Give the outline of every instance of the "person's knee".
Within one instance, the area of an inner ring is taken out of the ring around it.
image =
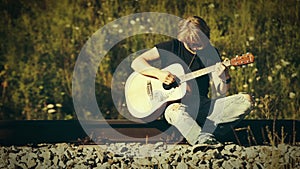
[[[177,122],[180,118],[181,113],[182,115],[181,110],[181,104],[179,103],[174,103],[170,105],[169,105],[165,111],[164,115],[166,120],[167,120],[168,123],[173,124]]]
[[[239,95],[242,95],[244,99],[248,101],[252,104],[253,100],[252,101],[252,96],[248,94],[243,94],[245,93]]]
[[[247,94],[243,94],[243,97],[250,102],[252,102],[252,98],[251,95]]]
[[[248,102],[244,104],[248,105],[247,107],[247,111],[246,109],[245,114],[249,114],[252,109],[253,104],[253,100],[251,95],[247,94],[242,94],[242,95],[245,101],[246,100]]]

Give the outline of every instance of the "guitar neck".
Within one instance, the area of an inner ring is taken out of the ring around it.
[[[230,60],[227,60],[229,59],[223,61],[222,64],[226,66],[227,67],[232,65],[233,66],[245,65],[246,64],[253,63],[254,61],[254,56],[250,53],[245,54],[247,55],[237,56],[237,57]],[[188,73],[179,77],[178,78],[182,81],[180,82],[185,82],[207,74],[213,72],[215,69],[215,65],[213,65],[199,70],[197,70],[193,72]]]
[[[214,71],[215,69],[215,65],[213,65],[208,67],[192,72],[188,73],[179,77],[181,83],[194,79],[201,76],[205,75]]]

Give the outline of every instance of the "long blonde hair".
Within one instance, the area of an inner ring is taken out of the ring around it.
[[[201,17],[195,16],[191,16],[186,19],[183,19],[179,22],[178,27],[178,32],[177,36],[178,40],[179,40],[188,44],[199,44],[199,47],[204,47],[208,42],[210,38],[210,29],[206,23]]]

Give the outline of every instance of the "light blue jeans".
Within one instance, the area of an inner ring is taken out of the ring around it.
[[[201,136],[206,135],[211,135],[216,130],[218,125],[223,124],[230,123],[231,125],[227,127],[236,125],[239,121],[245,117],[250,112],[252,103],[251,102],[251,97],[246,94],[236,94],[227,97],[216,99],[214,103],[211,108],[212,109],[206,118],[205,122],[203,123],[202,127],[197,123],[195,119],[191,117],[187,110],[187,106],[181,103],[173,103],[169,105],[165,111],[164,115],[166,119],[171,125],[175,126],[187,141],[189,144],[194,145],[198,142],[202,142],[198,139],[204,139],[206,138]]]

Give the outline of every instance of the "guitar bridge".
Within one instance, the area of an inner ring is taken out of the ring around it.
[[[150,100],[153,100],[153,92],[152,85],[150,80],[148,80],[147,83],[147,93],[150,98]]]

